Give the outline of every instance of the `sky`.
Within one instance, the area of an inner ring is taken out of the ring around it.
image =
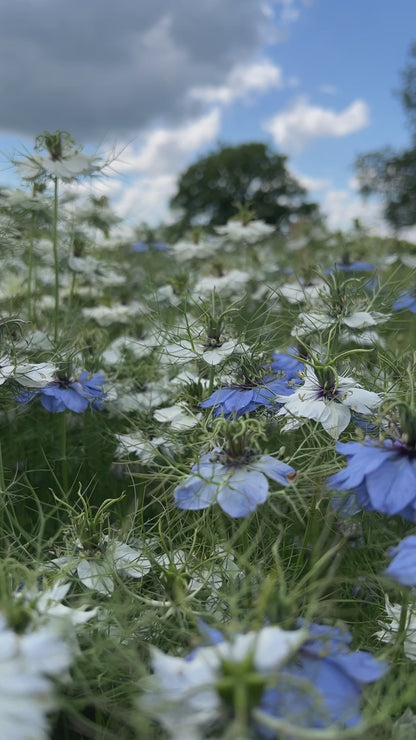
[[[93,184],[94,192],[108,195],[116,212],[132,225],[145,221],[153,225],[171,219],[168,202],[176,191],[177,177],[195,160],[222,145],[261,140],[286,157],[288,168],[309,191],[309,199],[319,203],[331,229],[349,229],[356,217],[375,232],[386,233],[379,202],[361,200],[354,172],[355,156],[387,146],[400,149],[411,143],[405,115],[398,93],[410,46],[416,39],[416,0],[150,0],[0,0],[0,186],[19,186],[19,181],[9,162],[21,152],[32,151],[35,136],[45,130],[66,129],[88,152],[97,151],[112,162],[104,179]]]

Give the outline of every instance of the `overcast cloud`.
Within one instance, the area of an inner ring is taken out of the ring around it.
[[[177,123],[191,116],[198,116],[204,109],[205,101],[190,93],[193,89],[223,85],[226,76],[243,59],[254,57],[261,48],[267,5],[258,0],[0,0],[0,93],[2,102],[0,132],[32,136],[44,130],[65,129],[84,141],[110,135],[125,137],[153,124]]]

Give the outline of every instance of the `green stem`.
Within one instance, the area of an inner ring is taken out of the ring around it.
[[[62,487],[66,494],[68,491],[68,470],[67,447],[67,437],[66,416],[65,412],[60,414],[60,426],[61,448],[61,455],[62,477]]]
[[[215,378],[216,373],[214,364],[213,366],[212,364],[210,368],[209,382],[208,395],[212,394],[213,390],[214,390]]]
[[[28,267],[28,283],[27,290],[28,312],[28,318],[30,322],[32,319],[32,288],[33,266],[33,223],[31,223],[29,238],[29,244]]]
[[[401,603],[402,603],[399,623],[396,640],[396,646],[402,647],[406,638],[407,633],[409,610],[408,597],[407,593],[403,591],[402,596]]]
[[[54,337],[55,343],[57,343],[58,337],[58,321],[59,299],[59,275],[58,252],[58,178],[54,176],[54,197],[53,220],[53,230],[52,234],[53,240],[53,254],[54,260],[55,282],[55,288],[54,295],[55,299],[54,318]]]

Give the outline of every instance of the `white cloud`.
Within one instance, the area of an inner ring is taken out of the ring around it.
[[[321,178],[317,178],[302,174],[298,172],[292,168],[290,168],[292,174],[300,184],[310,192],[319,191],[330,187],[331,183],[330,179]]]
[[[177,179],[176,174],[165,174],[157,176],[144,176],[136,179],[126,185],[123,189],[122,196],[113,205],[115,212],[121,217],[137,224],[145,222],[151,225],[156,225],[162,221],[169,222],[169,201],[175,192]]]
[[[130,145],[125,148],[119,162],[113,166],[119,172],[132,172],[157,175],[164,173],[177,172],[189,161],[189,157],[205,145],[214,141],[218,137],[221,121],[219,109],[217,107],[206,115],[180,126],[169,128],[158,128],[141,135],[142,145]]]
[[[251,92],[258,92],[262,93],[272,88],[281,88],[283,85],[283,77],[281,69],[270,61],[266,59],[257,63],[236,65],[227,76],[224,84],[216,86],[200,86],[192,88],[190,92],[190,97],[205,103],[212,103],[229,104],[239,98],[246,98]]]
[[[383,219],[382,205],[379,201],[363,200],[355,191],[347,189],[333,189],[327,191],[322,200],[322,210],[327,217],[327,225],[332,230],[347,230],[352,228],[354,219],[358,219],[372,233],[383,236],[391,235],[391,231]]]
[[[335,95],[339,92],[336,86],[328,84],[323,84],[319,87],[319,91],[324,94],[331,95]]]
[[[311,141],[317,138],[340,137],[348,135],[369,125],[369,108],[363,100],[357,100],[339,113],[327,108],[311,105],[306,98],[299,98],[283,112],[276,115],[264,123],[263,128],[273,135],[275,143],[287,152],[298,153]]]
[[[113,208],[118,215],[136,224],[143,220],[152,225],[169,220],[169,200],[174,195],[178,176],[198,151],[216,140],[220,130],[221,117],[219,109],[215,108],[207,114],[195,120],[189,121],[183,125],[170,128],[163,127],[142,133],[138,144],[128,144],[123,150],[119,159],[112,163],[108,170],[109,177],[101,182],[97,189],[105,192],[111,199]]]

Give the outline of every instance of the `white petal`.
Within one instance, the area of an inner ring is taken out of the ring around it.
[[[334,439],[338,439],[339,435],[349,424],[351,416],[349,408],[341,403],[332,400],[327,406],[326,412],[320,419],[321,423],[324,428]]]

